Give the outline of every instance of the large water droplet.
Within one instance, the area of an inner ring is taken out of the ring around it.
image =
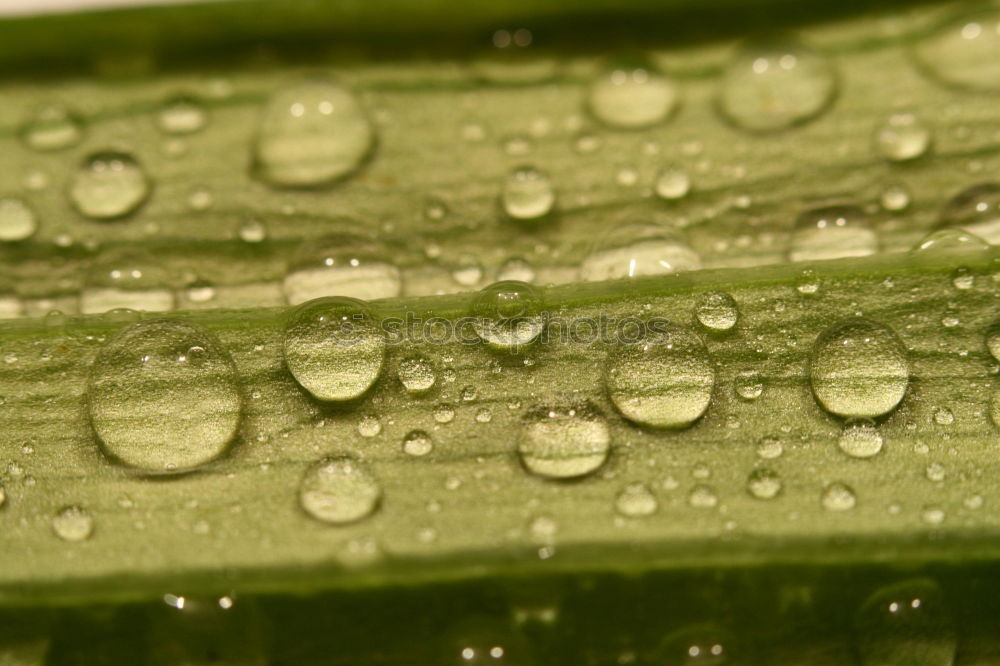
[[[799,215],[791,238],[788,257],[792,261],[808,261],[867,256],[878,252],[878,237],[869,224],[868,217],[860,207],[845,205],[837,205],[810,209]]]
[[[838,440],[838,446],[842,451],[855,458],[866,458],[874,456],[882,450],[883,444],[883,439],[874,422],[868,419],[852,419],[846,423]]]
[[[360,397],[380,376],[385,356],[385,338],[370,308],[362,301],[341,297],[328,297],[305,303],[293,312],[285,331],[284,344],[284,355],[287,366],[298,383],[316,398],[326,401],[343,401]]]
[[[87,540],[93,533],[94,522],[92,516],[84,509],[78,506],[70,506],[62,509],[54,515],[51,522],[53,530],[59,538],[69,542],[81,542]]]
[[[835,71],[830,61],[824,56],[791,39],[784,39],[776,41],[753,42],[743,47],[733,58],[725,69],[718,99],[720,110],[734,124],[742,128],[755,131],[771,131],[783,129],[806,121],[818,115],[830,106],[837,88]]]
[[[932,142],[932,129],[912,113],[897,113],[890,116],[885,123],[876,129],[873,138],[874,145],[879,154],[889,160],[898,162],[912,160],[920,157],[928,151]]]
[[[167,101],[159,111],[156,118],[157,125],[164,132],[170,134],[187,134],[198,132],[206,125],[208,116],[202,104],[192,97],[180,96]]]
[[[147,198],[151,189],[150,182],[141,166],[132,155],[121,152],[107,151],[93,154],[82,163],[73,176],[69,189],[69,196],[75,208],[84,216],[95,219],[111,220],[123,217],[135,211]]]
[[[943,23],[914,46],[914,55],[924,69],[936,78],[948,84],[966,88],[990,91],[1000,90],[1000,14],[996,9],[974,14],[961,14]]]
[[[87,394],[91,423],[107,454],[129,466],[151,472],[184,471],[206,464],[222,455],[236,435],[242,418],[242,403],[235,364],[213,335],[200,326],[177,320],[158,319],[139,322],[122,329],[99,351],[91,367]]]
[[[316,81],[302,84],[276,92],[267,103],[259,127],[254,147],[255,172],[260,178],[273,185],[283,187],[309,187],[329,184],[354,172],[371,150],[374,142],[374,129],[362,105],[351,91],[334,83]]]
[[[941,225],[945,227],[955,227],[992,245],[1000,244],[1000,182],[986,182],[966,188],[950,199],[943,209],[941,217]]]
[[[601,466],[609,454],[611,437],[606,418],[589,402],[538,405],[525,413],[518,442],[518,453],[526,469],[540,476],[552,478],[572,478],[590,474]]]
[[[83,123],[76,113],[65,106],[56,104],[41,108],[22,126],[20,134],[24,143],[33,149],[41,151],[49,151],[67,148],[78,143],[83,138]]]
[[[112,249],[97,257],[86,272],[84,287],[80,294],[80,310],[85,314],[95,314],[123,308],[138,311],[158,312],[172,310],[175,305],[175,294],[170,285],[171,281],[169,273],[160,261],[144,250],[125,247]]]
[[[850,318],[831,326],[818,337],[811,356],[809,372],[813,392],[820,404],[828,411],[845,418],[874,418],[892,411],[904,397],[909,381],[909,365],[903,344],[892,330],[878,323],[860,318]]]
[[[289,304],[295,305],[323,296],[343,296],[368,300],[399,296],[402,283],[399,268],[386,260],[387,251],[380,243],[364,235],[349,233],[340,233],[319,239],[309,239],[302,244],[291,262],[282,286]]]
[[[679,99],[679,89],[671,79],[650,65],[643,63],[629,63],[602,73],[593,80],[588,91],[588,104],[591,112],[601,122],[611,127],[625,129],[636,129],[650,126],[664,121],[677,107]]]
[[[598,242],[580,266],[580,279],[588,281],[597,281],[637,276],[666,274],[697,269],[701,268],[701,258],[677,231],[655,224],[636,223],[614,228]]]
[[[855,620],[857,652],[864,666],[951,666],[955,656],[957,641],[954,626],[939,586],[929,579],[915,579],[884,587],[867,599],[856,614]]]
[[[30,237],[36,232],[38,224],[35,213],[24,201],[14,198],[0,198],[0,242],[11,242],[24,240]]]
[[[728,293],[716,291],[703,293],[699,298],[695,307],[695,315],[698,322],[708,330],[718,332],[731,330],[737,323],[739,312],[737,305],[733,297]]]
[[[304,510],[313,517],[324,522],[334,524],[346,524],[360,520],[372,514],[377,508],[382,496],[382,489],[375,477],[359,462],[347,457],[333,457],[318,461],[308,469],[302,479],[299,490],[300,503]]]
[[[519,351],[536,340],[543,330],[545,321],[541,296],[536,288],[529,284],[515,281],[505,281],[492,284],[481,291],[477,296],[472,306],[471,312],[476,333],[482,340],[495,349],[514,352]]]
[[[533,220],[543,217],[552,211],[556,201],[556,195],[551,179],[547,173],[530,166],[516,168],[510,172],[504,181],[501,196],[501,204],[504,211],[508,216],[516,220]]]
[[[918,242],[911,251],[916,252],[976,252],[986,250],[991,246],[986,241],[974,235],[957,228],[945,228],[931,232]]]
[[[605,368],[605,381],[610,398],[622,415],[633,422],[659,428],[678,428],[691,424],[705,412],[709,404],[715,379],[715,372],[703,342],[695,333],[683,327],[665,324],[648,332],[640,342],[621,344],[608,357]]]

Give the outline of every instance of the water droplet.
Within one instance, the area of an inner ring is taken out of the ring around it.
[[[996,362],[1000,364],[1000,320],[996,320],[988,329],[985,338],[985,343],[988,350]]]
[[[266,239],[267,235],[267,226],[262,222],[255,219],[248,219],[241,224],[238,230],[238,236],[243,242],[250,243],[259,243]]]
[[[91,367],[87,394],[91,423],[107,454],[126,465],[151,472],[182,471],[202,466],[223,454],[237,433],[242,417],[242,404],[235,365],[221,344],[205,329],[194,324],[176,320],[158,319],[139,322],[120,330],[98,353]]]
[[[1000,90],[1000,16],[996,9],[971,15],[963,13],[943,23],[914,46],[913,54],[925,71],[944,83],[960,87],[988,91]]]
[[[626,129],[635,129],[647,127],[660,123],[673,113],[679,102],[679,90],[675,82],[648,64],[629,63],[602,73],[593,80],[588,91],[588,103],[591,113],[601,122],[613,128]]]
[[[455,418],[455,412],[454,407],[448,404],[441,404],[436,407],[434,411],[433,416],[436,422],[442,424],[450,423]]]
[[[521,635],[513,631],[502,621],[484,616],[466,617],[453,632],[447,643],[446,654],[437,657],[433,662],[442,666],[506,666],[521,666],[535,663],[524,639]]]
[[[883,439],[874,422],[868,419],[850,419],[845,424],[838,441],[838,445],[843,452],[855,458],[869,458],[880,452],[883,446]]]
[[[496,30],[492,36],[492,48],[488,52],[477,57],[472,62],[472,68],[479,77],[490,82],[509,85],[516,84],[521,85],[541,82],[553,77],[559,71],[559,60],[537,53],[534,44],[535,39],[531,30],[524,28]]]
[[[170,134],[188,134],[198,132],[206,125],[208,117],[203,105],[195,99],[187,96],[180,96],[169,100],[160,110],[157,115],[156,122],[161,131]]]
[[[304,510],[314,518],[327,523],[340,525],[355,522],[372,514],[377,508],[382,496],[382,489],[375,477],[360,463],[348,457],[331,457],[316,462],[308,469],[302,479],[299,490],[300,503]]]
[[[674,166],[667,166],[660,170],[656,177],[654,188],[656,195],[663,200],[672,201],[684,198],[690,192],[691,186],[690,178],[686,170],[680,167]]]
[[[703,293],[699,298],[695,307],[695,314],[698,321],[707,329],[718,332],[731,330],[737,323],[739,312],[737,305],[733,297],[728,293],[716,291]]]
[[[779,495],[783,486],[780,476],[775,472],[767,468],[759,468],[751,472],[747,480],[747,491],[755,498],[765,500],[773,499]]]
[[[542,311],[542,299],[537,289],[530,284],[513,281],[506,281],[492,284],[479,292],[471,308],[474,328],[478,336],[492,348],[516,353],[536,340],[543,330],[545,317]]]
[[[957,641],[951,615],[945,605],[943,592],[936,583],[928,579],[915,579],[880,588],[862,604],[855,617],[857,651],[864,666],[951,666],[956,652]]]
[[[818,337],[810,361],[810,380],[815,397],[828,412],[847,418],[874,418],[888,413],[896,407],[905,395],[909,381],[909,366],[904,345],[892,330],[878,323],[860,318],[851,318],[842,321],[829,328]]]
[[[1000,183],[988,182],[966,188],[950,199],[943,209],[941,216],[941,226],[946,227],[954,227],[992,245],[1000,244]]]
[[[610,448],[610,431],[606,420],[597,408],[587,402],[538,405],[525,413],[518,441],[518,453],[525,468],[537,475],[550,478],[570,478],[582,476],[592,473],[604,463],[608,456]]]
[[[462,286],[475,286],[482,280],[483,274],[483,268],[479,261],[474,255],[468,254],[464,254],[459,256],[457,264],[452,271],[452,277],[456,283]]]
[[[133,156],[123,152],[106,151],[90,155],[73,174],[69,189],[69,196],[76,210],[83,215],[92,219],[111,220],[126,216],[135,211],[147,198],[151,189],[151,184],[142,167]]]
[[[885,123],[876,129],[873,140],[877,152],[886,159],[897,162],[913,160],[926,154],[931,146],[933,133],[929,126],[912,113],[895,113],[889,117]]]
[[[952,285],[957,289],[964,290],[971,289],[975,284],[975,274],[965,267],[957,267],[952,274]]]
[[[659,428],[677,428],[689,425],[699,418],[708,408],[715,379],[715,372],[703,342],[695,333],[683,327],[664,324],[646,335],[640,343],[620,344],[608,358],[605,367],[605,381],[610,398],[622,415],[633,422]]]
[[[837,89],[835,69],[825,56],[791,39],[751,42],[739,50],[725,69],[719,94],[719,107],[726,118],[738,127],[754,131],[772,131],[784,129],[816,117],[830,106]]]
[[[928,480],[934,482],[940,482],[944,480],[946,476],[946,469],[939,463],[930,463],[925,470],[925,475]]]
[[[886,186],[882,191],[880,197],[880,203],[883,209],[887,211],[897,212],[904,210],[910,206],[911,202],[911,194],[908,188],[902,184],[897,183]]]
[[[386,345],[384,336],[370,308],[364,302],[344,297],[328,297],[305,303],[294,311],[285,330],[284,355],[287,366],[298,383],[317,399],[328,401],[342,401],[358,398],[367,391],[380,375],[384,362]]]
[[[758,398],[762,395],[764,387],[763,380],[758,372],[754,370],[746,370],[738,373],[734,380],[734,388],[738,396],[746,400],[754,400]]]
[[[76,113],[65,106],[56,104],[43,107],[36,112],[31,119],[22,126],[20,134],[24,143],[34,150],[45,151],[61,150],[77,144],[83,137],[83,122]]]
[[[874,230],[869,226],[868,217],[860,207],[845,205],[837,205],[810,209],[802,213],[798,218],[791,238],[788,256],[790,261],[808,261],[867,256],[878,252],[878,239]]]
[[[477,423],[489,423],[492,419],[492,413],[490,409],[486,408],[481,408],[476,411],[475,419]]]
[[[700,484],[693,487],[688,496],[688,505],[694,508],[706,509],[713,508],[718,504],[718,498],[713,488],[709,486]]]
[[[580,279],[587,281],[597,281],[649,275],[667,274],[701,268],[701,258],[677,231],[655,224],[635,223],[615,227],[598,242],[580,266]]]
[[[84,288],[80,294],[80,310],[85,314],[96,314],[123,308],[138,311],[160,312],[175,309],[175,295],[170,286],[171,278],[163,264],[151,254],[141,249],[122,247],[103,252],[89,267],[84,280]]]
[[[433,443],[431,438],[427,432],[420,430],[415,430],[408,433],[404,438],[402,444],[405,453],[412,456],[424,456],[431,452],[433,448]]]
[[[757,445],[757,455],[764,459],[774,459],[779,457],[783,454],[784,448],[783,444],[778,438],[770,436],[766,436],[759,441]]]
[[[617,495],[615,499],[615,508],[621,515],[634,518],[652,515],[658,508],[658,501],[650,489],[644,483],[632,483],[624,487]]]
[[[69,506],[62,509],[53,516],[51,524],[56,535],[65,541],[72,542],[81,542],[87,540],[92,535],[94,526],[93,518],[86,510],[78,506]]]
[[[985,250],[989,248],[989,243],[974,235],[956,228],[946,228],[931,232],[926,236],[913,248],[914,252],[932,251],[953,252],[976,252]]]
[[[341,233],[318,239],[309,239],[302,244],[291,262],[283,283],[283,289],[289,304],[294,305],[325,296],[343,296],[367,300],[399,296],[402,284],[399,268],[385,260],[387,252],[384,247],[373,239],[359,234]]]
[[[7,496],[6,489],[0,484],[0,507],[2,507],[6,504]]]
[[[683,628],[666,636],[658,649],[658,657],[655,663],[665,666],[721,666],[729,661],[731,641],[727,635],[712,624],[701,624]]]
[[[504,181],[501,196],[501,204],[505,213],[515,220],[535,220],[543,217],[551,212],[556,202],[556,194],[549,175],[543,171],[530,166],[518,167],[510,172]]]
[[[856,504],[856,497],[852,488],[845,484],[840,482],[833,482],[826,486],[821,496],[821,505],[826,509],[832,511],[846,511],[854,508]]]
[[[498,271],[498,280],[503,281],[516,281],[529,283],[535,280],[535,269],[525,260],[517,257],[513,257],[504,262]]]
[[[372,149],[374,142],[374,129],[362,105],[353,93],[344,87],[334,83],[315,81],[298,85],[276,92],[266,104],[254,145],[255,172],[260,178],[273,185],[281,187],[306,187],[326,185],[345,177],[355,171]]]
[[[14,198],[0,198],[0,242],[11,242],[24,240],[30,237],[36,232],[38,224],[35,213],[24,201]]]
[[[418,395],[424,393],[434,386],[437,378],[432,363],[425,358],[417,356],[405,359],[399,363],[397,373],[398,377],[407,392],[414,395]]]

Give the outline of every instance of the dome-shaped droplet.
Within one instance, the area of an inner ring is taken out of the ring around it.
[[[140,163],[131,154],[108,151],[92,154],[82,163],[73,175],[69,188],[70,200],[79,213],[92,219],[111,220],[123,217],[135,211],[149,196],[151,184]]]
[[[962,13],[943,23],[914,45],[913,53],[923,69],[939,80],[947,84],[975,90],[992,91],[1000,90],[1000,13],[995,8],[984,12],[970,14]]]
[[[403,450],[406,454],[417,457],[426,455],[433,450],[433,442],[430,436],[426,431],[420,430],[413,430],[404,437],[402,443]]]
[[[679,102],[679,89],[674,81],[648,63],[624,63],[598,75],[591,83],[587,99],[590,111],[599,121],[613,128],[626,129],[637,129],[651,126],[663,121],[672,114]]]
[[[556,201],[556,194],[551,179],[547,173],[531,166],[523,166],[515,169],[508,174],[503,183],[501,195],[501,204],[504,211],[510,218],[517,220],[534,220],[545,216],[552,211]]]
[[[138,311],[158,312],[172,310],[175,305],[175,294],[171,286],[171,276],[161,261],[145,250],[126,247],[110,249],[97,257],[89,267],[85,276],[84,287],[80,294],[80,310],[85,314],[95,314],[123,308]]]
[[[863,318],[852,318],[840,322],[829,328],[818,337],[812,352],[809,371],[813,392],[817,400],[828,411],[844,418],[874,418],[889,413],[899,404],[906,392],[909,381],[909,365],[905,348],[894,332],[885,326]]]
[[[545,323],[542,300],[539,291],[530,284],[514,281],[505,281],[492,284],[478,293],[471,309],[471,313],[476,334],[486,343],[493,348],[506,351],[517,352],[535,341],[543,331]]]
[[[138,322],[119,331],[98,353],[91,367],[87,394],[91,423],[107,454],[128,466],[151,472],[184,471],[204,465],[222,455],[236,436],[242,417],[242,402],[235,365],[229,355],[212,334],[198,325],[178,320],[157,319]]]
[[[53,516],[51,523],[53,530],[58,537],[69,542],[81,542],[87,540],[93,534],[94,522],[92,516],[84,509],[78,506],[70,506],[62,509]]]
[[[788,257],[790,261],[809,261],[868,256],[878,251],[879,244],[877,234],[870,226],[868,217],[862,209],[856,206],[837,205],[809,209],[798,216],[790,242]]]
[[[747,479],[747,490],[755,499],[769,500],[778,496],[783,488],[782,480],[776,472],[768,468],[759,468],[751,472]]]
[[[988,249],[990,245],[984,240],[959,228],[945,228],[931,232],[918,242],[911,251],[916,252],[976,252]]]
[[[419,356],[404,359],[399,363],[397,374],[400,381],[407,392],[413,395],[418,395],[424,393],[432,388],[436,382],[436,375],[433,364],[426,358]]]
[[[402,282],[400,271],[388,258],[386,248],[375,240],[364,235],[345,232],[303,242],[291,261],[282,285],[287,300],[292,306],[325,296],[343,296],[365,300],[373,300],[398,296],[401,290]]]
[[[204,106],[194,98],[185,96],[179,96],[167,101],[158,112],[156,118],[157,126],[164,132],[168,134],[189,134],[197,132],[206,125],[208,117]]]
[[[931,579],[914,579],[887,586],[877,591],[865,601],[855,616],[855,632],[857,653],[863,666],[952,666],[958,644],[951,614],[945,605],[944,596],[939,586]]]
[[[1000,182],[986,182],[966,188],[950,199],[943,209],[941,216],[941,227],[959,229],[992,245],[1000,245]]]
[[[718,332],[731,330],[737,323],[739,312],[735,299],[728,293],[716,291],[703,293],[699,298],[695,306],[695,315],[698,322],[708,330]]]
[[[722,113],[731,122],[739,127],[754,131],[771,131],[784,129],[816,117],[830,106],[837,89],[835,69],[827,57],[791,39],[779,39],[749,43],[738,51],[724,70],[718,101]]]
[[[838,440],[838,446],[845,453],[856,458],[866,458],[874,456],[882,450],[883,444],[883,439],[874,422],[868,419],[850,419],[844,426]]]
[[[734,390],[739,397],[745,400],[755,400],[763,394],[764,388],[764,381],[760,373],[755,370],[746,370],[738,373],[734,379]]]
[[[658,173],[654,185],[654,190],[657,196],[662,199],[668,201],[673,201],[684,198],[690,191],[691,187],[691,181],[687,171],[680,167],[674,166],[668,166],[663,168]]]
[[[374,142],[374,129],[361,103],[353,93],[341,85],[327,82],[311,82],[298,85],[276,92],[266,104],[260,123],[254,146],[255,173],[265,182],[280,187],[311,187],[329,184],[354,172],[371,150]]]
[[[857,501],[855,493],[851,487],[841,482],[834,482],[829,484],[824,488],[820,499],[822,507],[827,510],[837,512],[850,510],[854,508]]]
[[[715,380],[715,372],[704,343],[694,332],[680,326],[666,325],[648,332],[640,342],[621,344],[608,357],[605,368],[605,381],[610,398],[622,415],[633,422],[659,428],[675,428],[687,426],[699,418],[708,408]]]
[[[61,150],[77,144],[83,137],[83,122],[74,111],[63,105],[55,104],[40,108],[22,127],[20,134],[24,143],[34,150],[45,151]]]
[[[380,375],[384,361],[386,344],[384,335],[369,307],[359,300],[341,297],[328,297],[305,303],[293,312],[285,331],[284,344],[284,355],[287,366],[298,383],[317,399],[328,401],[341,401],[354,399],[366,392]]]
[[[491,49],[473,60],[471,65],[473,70],[481,79],[493,83],[511,85],[522,85],[541,82],[551,78],[559,71],[560,60],[538,51],[534,34],[530,29],[522,27],[496,29],[491,36]]]
[[[0,242],[12,242],[24,240],[30,237],[36,232],[38,225],[34,210],[26,204],[23,200],[15,198],[0,198]]]
[[[632,518],[649,516],[656,512],[658,505],[658,501],[648,486],[642,483],[632,483],[624,487],[617,495],[615,499],[615,509],[621,515]]]
[[[550,478],[570,478],[582,476],[592,473],[604,463],[609,453],[611,437],[606,418],[589,402],[574,403],[557,403],[537,405],[526,413],[523,420],[518,441],[518,453],[523,464],[527,470],[537,475]]]
[[[377,508],[382,496],[382,489],[378,481],[366,467],[359,462],[348,457],[333,457],[318,461],[308,469],[302,479],[299,490],[299,497],[302,508],[311,516],[323,522],[340,525],[355,522],[372,514]]]
[[[657,658],[654,663],[664,666],[722,666],[730,662],[732,646],[732,639],[723,631],[712,624],[700,624],[682,628],[666,636],[657,650]]]
[[[580,268],[580,279],[587,281],[597,281],[649,275],[658,275],[700,269],[701,258],[678,232],[656,224],[634,223],[614,228],[596,243],[589,255],[582,262]]]
[[[912,113],[897,113],[892,115],[880,126],[874,131],[873,141],[878,154],[891,161],[899,162],[912,160],[920,157],[927,153],[931,146],[933,134],[930,126]]]

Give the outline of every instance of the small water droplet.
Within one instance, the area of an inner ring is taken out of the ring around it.
[[[534,281],[536,275],[533,267],[524,259],[517,257],[512,257],[504,262],[498,270],[498,280],[503,281],[514,281],[530,283]]]
[[[482,280],[483,274],[483,268],[480,262],[474,255],[468,254],[459,255],[456,266],[452,269],[452,277],[455,282],[462,286],[475,286]]]
[[[580,265],[580,279],[587,281],[598,281],[638,276],[667,274],[701,268],[701,258],[678,232],[656,224],[632,223],[614,228],[598,242]]]
[[[527,411],[522,422],[518,444],[518,453],[525,468],[534,474],[550,478],[570,478],[584,476],[597,470],[605,461],[609,453],[611,437],[607,421],[597,408],[587,402],[574,403],[558,403],[538,405]]]
[[[659,171],[656,177],[654,188],[656,195],[660,198],[667,201],[674,201],[684,198],[690,192],[691,186],[690,178],[686,170],[677,166],[666,166]]]
[[[764,388],[764,383],[762,378],[756,370],[745,370],[738,373],[734,380],[734,389],[738,396],[746,400],[755,400],[762,395]]]
[[[957,228],[976,238],[993,245],[1000,244],[1000,182],[986,182],[966,188],[950,199],[941,212],[941,226]]]
[[[24,240],[30,237],[36,232],[38,225],[36,216],[32,208],[21,199],[11,198],[0,198],[0,242],[12,242]]]
[[[775,498],[779,495],[783,487],[782,481],[779,475],[774,471],[768,468],[759,468],[751,472],[747,480],[747,489],[751,496],[757,499],[768,500]]]
[[[864,666],[951,666],[954,660],[957,644],[954,626],[940,587],[931,579],[913,579],[884,587],[876,591],[862,604],[855,617],[857,652]]]
[[[382,423],[378,417],[371,415],[365,415],[360,418],[357,425],[358,433],[363,437],[370,438],[379,435],[382,431]]]
[[[453,406],[448,404],[441,404],[436,407],[433,414],[435,421],[440,424],[446,424],[452,422],[455,416],[455,410]]]
[[[238,230],[238,236],[243,242],[250,243],[259,243],[266,239],[267,235],[267,227],[262,221],[254,219],[248,219],[241,224]]]
[[[135,323],[119,331],[98,353],[91,367],[87,393],[91,423],[107,454],[128,466],[151,472],[185,471],[208,463],[222,455],[235,437],[242,419],[242,404],[235,365],[221,344],[205,329],[194,324],[176,320],[154,319]]]
[[[850,419],[845,424],[838,441],[838,445],[843,452],[855,458],[869,458],[879,453],[883,446],[883,439],[874,422],[868,419]]]
[[[853,489],[849,486],[841,482],[833,482],[826,486],[823,491],[821,497],[821,504],[823,508],[832,511],[846,511],[854,508],[857,500]]]
[[[355,522],[371,515],[377,508],[382,496],[382,489],[375,477],[359,462],[347,457],[332,457],[315,462],[304,474],[299,489],[299,497],[302,508],[311,516],[323,522],[339,525]]]
[[[686,328],[665,324],[649,334],[639,343],[620,344],[608,357],[605,367],[605,382],[610,398],[622,415],[633,422],[659,428],[677,428],[689,425],[699,418],[708,408],[715,380],[715,372],[704,344],[698,336]]]
[[[375,133],[367,114],[356,96],[347,88],[331,82],[314,81],[286,88],[275,93],[266,104],[254,145],[255,174],[269,184],[281,187],[312,187],[330,184],[353,173],[372,150]]]
[[[507,281],[492,284],[479,292],[471,308],[471,313],[476,334],[486,343],[493,348],[516,353],[536,340],[543,330],[545,317],[542,311],[542,301],[539,291],[531,285],[523,282]]]
[[[939,407],[934,409],[933,417],[936,424],[941,425],[950,425],[954,423],[955,419],[953,412],[946,407]]]
[[[904,184],[896,183],[885,186],[880,195],[880,204],[884,210],[895,212],[902,211],[906,209],[910,206],[912,197],[908,188]]]
[[[730,662],[731,639],[723,632],[712,624],[701,624],[682,628],[666,636],[657,650],[658,657],[655,663],[664,666],[722,666]]]
[[[790,261],[808,261],[867,256],[876,253],[879,247],[878,238],[874,230],[870,227],[868,217],[860,207],[849,205],[836,205],[809,209],[799,215],[791,238],[788,256]]]
[[[413,395],[418,395],[424,393],[432,388],[437,380],[433,364],[427,359],[420,356],[406,358],[398,365],[397,376],[407,392]]]
[[[367,391],[380,375],[385,359],[385,338],[370,308],[364,302],[344,297],[327,297],[305,303],[294,311],[285,330],[284,355],[287,366],[298,383],[317,399],[328,401],[342,401],[358,398]]]
[[[402,283],[400,270],[385,259],[387,253],[384,247],[372,238],[360,234],[341,233],[303,242],[290,264],[283,282],[283,289],[288,303],[294,305],[325,296],[342,296],[367,300],[396,297],[400,294]]]
[[[888,118],[885,123],[876,129],[873,139],[877,152],[883,157],[891,161],[899,162],[912,160],[920,157],[927,153],[931,146],[933,136],[931,127],[912,113],[895,113]]]
[[[997,64],[1000,60],[1000,14],[995,10],[989,10],[981,13],[971,14],[963,12],[942,23],[914,46],[913,53],[924,70],[944,83],[964,88],[988,91],[1000,90],[1000,68]]]
[[[589,109],[596,119],[612,128],[627,129],[637,129],[651,126],[666,120],[678,105],[680,96],[678,88],[674,81],[647,63],[624,63],[598,75],[592,82],[587,95]]]
[[[696,485],[690,492],[688,496],[688,504],[694,508],[706,509],[713,508],[718,504],[718,498],[713,488],[706,485]]]
[[[65,541],[72,542],[82,542],[88,539],[93,534],[94,524],[92,516],[84,509],[78,506],[69,506],[60,510],[53,516],[51,524],[56,535]]]
[[[203,105],[194,98],[186,96],[178,96],[166,102],[157,114],[156,119],[157,125],[161,131],[170,134],[191,134],[199,131],[206,125],[208,117]]]
[[[658,508],[658,501],[650,489],[644,483],[632,483],[624,487],[617,495],[615,499],[615,508],[618,513],[624,516],[634,518],[652,515]]]
[[[151,184],[142,166],[132,155],[122,152],[106,151],[92,154],[83,162],[73,175],[69,189],[70,199],[77,211],[86,217],[103,220],[114,220],[128,215],[136,210],[149,196]]]
[[[522,166],[509,173],[504,182],[501,195],[501,204],[505,213],[514,220],[534,220],[544,217],[552,211],[556,201],[556,194],[551,179],[547,173],[531,166]]]
[[[944,466],[939,463],[930,463],[925,470],[925,476],[929,481],[940,482],[944,480],[946,476],[946,470]]]
[[[172,310],[175,306],[175,294],[170,285],[171,277],[161,261],[145,250],[127,247],[111,248],[98,256],[87,270],[84,281],[84,287],[80,294],[80,310],[85,314],[98,314],[114,309],[156,312]]]
[[[985,340],[986,347],[996,362],[1000,364],[1000,318],[987,329]]]
[[[433,443],[431,438],[428,433],[422,430],[415,430],[408,433],[404,438],[402,444],[404,452],[409,455],[418,457],[426,455],[432,451],[433,447]]]
[[[754,131],[772,131],[784,129],[816,117],[830,107],[837,90],[835,69],[827,57],[789,38],[772,41],[751,42],[740,49],[725,68],[718,100],[723,115],[738,127]]]
[[[809,372],[813,393],[819,402],[827,411],[846,418],[874,418],[888,413],[896,407],[905,395],[909,382],[909,365],[904,345],[892,330],[878,323],[860,318],[850,318],[842,321],[829,328],[818,337],[811,356]]]
[[[55,104],[40,108],[21,128],[20,136],[26,145],[35,150],[42,151],[49,151],[60,150],[75,145],[82,139],[84,132],[83,122],[77,114],[66,106]]]
[[[975,274],[965,267],[957,267],[952,274],[952,284],[956,289],[963,290],[971,289],[975,284]]]
[[[756,451],[758,456],[764,459],[774,459],[779,457],[783,454],[784,446],[779,438],[770,436],[766,436],[758,442]]]
[[[731,330],[737,323],[739,312],[735,299],[728,293],[716,291],[711,291],[703,294],[699,297],[695,307],[696,319],[707,329],[718,332]]]

